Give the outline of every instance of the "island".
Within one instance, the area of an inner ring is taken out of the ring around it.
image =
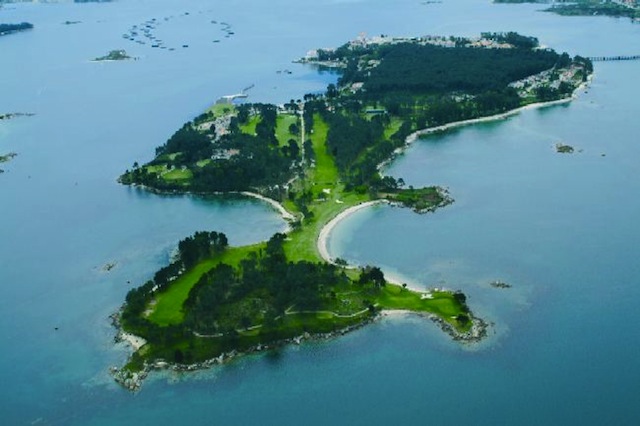
[[[0,155],[0,163],[8,162],[9,161],[13,159],[13,158],[17,156],[17,153],[11,152],[13,153],[6,154],[4,155]]]
[[[11,161],[11,160],[17,156],[17,153],[13,152],[3,155],[0,155],[0,164],[3,163]],[[4,169],[0,169],[0,173],[4,173]]]
[[[563,142],[559,142],[555,144],[556,151],[557,153],[568,154],[570,154],[574,152],[574,147],[566,144],[561,143]]]
[[[637,0],[579,0],[565,1],[537,0],[494,0],[495,3],[528,3],[551,4],[551,6],[543,10],[565,16],[594,16],[627,17],[633,19],[640,19],[640,2]]]
[[[34,28],[33,24],[27,22],[23,22],[18,24],[0,24],[0,36],[8,35],[14,33],[29,30]]]
[[[229,247],[227,236],[215,231],[200,231],[180,242],[173,262],[159,270],[152,279],[128,292],[124,306],[112,319],[120,331],[117,339],[128,341],[135,349],[126,366],[112,369],[115,380],[134,391],[151,370],[169,368],[188,371],[222,363],[241,354],[261,351],[310,338],[327,338],[340,335],[375,320],[385,311],[407,311],[427,316],[458,341],[475,343],[486,336],[488,324],[473,314],[462,291],[439,288],[426,289],[411,283],[392,282],[377,265],[350,265],[343,259],[330,257],[326,243],[331,229],[349,214],[377,203],[390,203],[423,212],[433,211],[454,201],[443,187],[413,188],[400,179],[382,174],[383,165],[424,132],[444,131],[454,125],[504,117],[523,107],[551,102],[567,102],[592,73],[591,61],[539,47],[537,39],[513,33],[484,33],[479,37],[358,38],[336,49],[315,49],[298,61],[318,67],[331,67],[341,74],[337,84],[330,84],[324,94],[309,94],[281,105],[257,103],[234,104],[231,97],[222,97],[218,103],[175,132],[155,153],[155,159],[143,165],[136,163],[119,178],[120,183],[159,192],[209,194],[235,194],[256,197],[271,203],[288,222],[288,229],[261,243],[240,247]]]
[[[119,49],[121,50],[111,50],[107,55],[95,58],[92,62],[111,61],[119,61],[126,60],[135,59],[128,55],[125,50]]]

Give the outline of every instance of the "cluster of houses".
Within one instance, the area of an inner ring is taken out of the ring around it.
[[[571,65],[570,67],[561,69],[555,69],[546,70],[542,72],[514,82],[510,83],[509,86],[515,88],[521,97],[526,97],[534,94],[534,91],[540,87],[545,86],[554,89],[558,89],[563,82],[574,85],[578,78],[577,74],[584,71],[581,66]]]
[[[406,43],[408,42],[423,45],[431,45],[450,48],[461,46],[468,47],[473,47],[503,49],[514,47],[507,43],[503,43],[496,40],[480,37],[467,38],[438,36],[429,35],[420,37],[391,37],[384,35],[368,37],[364,34],[360,34],[356,39],[346,43],[352,49],[357,48]],[[322,48],[308,51],[304,58],[300,62],[317,62],[320,58],[320,52],[330,53],[335,52],[335,48]],[[332,64],[337,67],[340,64]]]

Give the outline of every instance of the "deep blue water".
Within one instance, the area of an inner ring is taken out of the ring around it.
[[[637,135],[640,62],[597,64],[594,84],[571,105],[524,112],[503,122],[472,126],[416,142],[386,170],[415,186],[435,184],[449,187],[456,203],[433,214],[419,215],[398,208],[378,207],[360,212],[339,226],[330,241],[333,253],[357,263],[375,263],[415,284],[459,288],[469,294],[472,309],[495,323],[491,338],[477,348],[460,347],[430,323],[418,318],[385,320],[334,341],[304,344],[193,375],[155,375],[135,396],[113,384],[107,367],[125,362],[127,349],[114,344],[107,316],[118,308],[129,288],[142,283],[167,261],[178,240],[199,229],[224,230],[234,245],[259,241],[284,228],[284,223],[271,208],[253,200],[154,195],[116,184],[116,176],[135,161],[149,161],[156,146],[219,97],[252,85],[250,101],[284,102],[321,89],[336,78],[290,62],[312,48],[339,45],[361,33],[475,35],[482,31],[514,30],[539,37],[543,44],[584,55],[640,54],[640,26],[627,20],[603,18],[563,18],[535,11],[539,7],[494,5],[482,0],[458,0],[429,5],[407,0],[317,1],[217,1],[123,0],[104,4],[19,4],[0,8],[0,22],[33,22],[35,30],[0,38],[0,112],[34,112],[35,116],[0,122],[0,154],[19,153],[0,176],[0,366],[0,414],[3,424],[300,424],[427,424],[637,424],[640,419],[640,346],[638,300],[640,190]],[[156,49],[121,38],[130,28],[154,18],[162,22],[155,33],[176,51]],[[97,64],[88,61],[120,47],[138,61]],[[582,151],[562,156],[552,149],[559,140]],[[227,39],[212,20],[228,22],[235,34]],[[513,289],[497,290],[487,284],[498,278],[513,284]],[[107,262],[117,262],[112,272],[100,271]]]

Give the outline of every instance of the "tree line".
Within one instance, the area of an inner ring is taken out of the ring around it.
[[[0,24],[0,35],[2,35],[9,34],[14,32],[27,30],[33,28],[33,24],[26,22],[21,22],[23,23],[15,24]]]

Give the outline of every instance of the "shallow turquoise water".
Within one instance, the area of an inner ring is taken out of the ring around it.
[[[544,44],[584,55],[640,53],[640,26],[608,18],[561,18],[535,11],[537,6],[499,6],[475,0],[426,5],[411,1],[193,1],[146,0],[82,5],[10,5],[0,10],[0,22],[33,21],[35,31],[0,38],[0,112],[31,111],[38,115],[0,123],[0,153],[15,151],[19,154],[0,176],[0,337],[2,341],[0,409],[4,424],[263,424],[381,424],[391,422],[417,424],[638,424],[640,338],[633,327],[637,323],[639,214],[637,120],[639,62],[597,64],[594,85],[572,105],[525,112],[504,122],[468,127],[416,143],[387,170],[414,185],[438,184],[449,187],[457,203],[427,216],[385,206],[362,211],[338,227],[329,244],[333,253],[355,262],[381,264],[385,270],[417,283],[464,289],[475,312],[495,322],[494,335],[478,348],[465,348],[453,343],[431,323],[417,318],[380,322],[337,340],[286,348],[276,354],[247,358],[223,368],[188,376],[157,375],[136,396],[111,383],[107,366],[122,363],[128,351],[112,345],[113,331],[106,317],[120,305],[128,289],[145,281],[166,261],[178,240],[198,229],[223,230],[235,245],[266,239],[285,225],[269,207],[252,200],[157,196],[116,184],[115,177],[135,161],[149,160],[156,145],[218,97],[254,84],[249,100],[281,102],[321,89],[335,78],[290,63],[313,47],[337,45],[361,33],[474,35],[482,31],[514,30],[538,36]],[[170,52],[128,42],[120,36],[134,24],[170,16],[177,17],[156,31],[166,42],[190,47]],[[119,47],[140,58],[135,62],[94,64],[87,60]],[[228,21],[236,35],[217,44],[206,41],[221,36],[209,20]],[[552,146],[560,140],[583,151],[570,156],[556,154]],[[514,284],[511,290],[496,290],[487,284],[497,278]],[[109,274],[99,271],[107,262],[118,262]],[[65,20],[81,20],[82,24],[65,26]]]

